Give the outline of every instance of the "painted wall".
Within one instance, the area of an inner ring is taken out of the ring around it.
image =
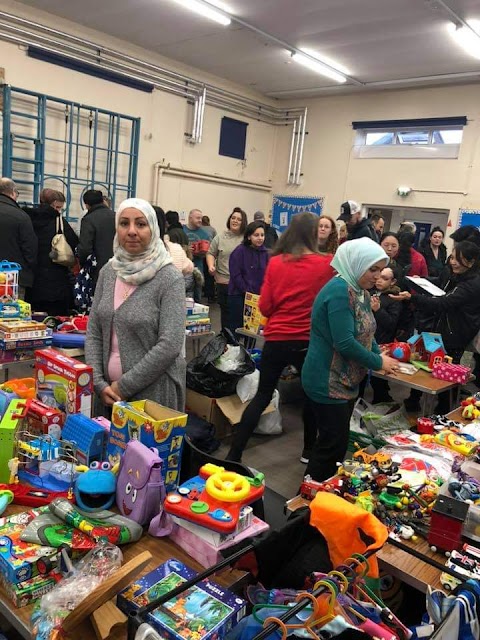
[[[14,86],[142,118],[137,191],[139,197],[154,200],[153,187],[154,163],[163,161],[177,167],[260,183],[268,183],[272,177],[275,153],[276,127],[238,116],[231,116],[249,123],[248,129],[245,162],[218,155],[220,120],[228,112],[206,106],[202,144],[193,147],[186,139],[184,133],[191,130],[192,108],[183,98],[155,90],[152,95],[29,58],[20,46],[0,41],[0,66],[5,67],[5,81]],[[212,224],[221,227],[234,206],[242,206],[252,218],[255,210],[268,210],[271,202],[271,194],[240,187],[227,186],[170,176],[160,179],[157,201],[164,209],[188,210],[194,207],[200,208],[211,217]],[[150,61],[156,60],[160,65],[175,69],[197,79],[207,81],[240,94],[259,99],[258,94],[196,70],[190,69],[129,44],[13,2],[0,2],[0,9],[31,19],[36,19],[43,24],[96,41]],[[62,154],[57,153],[54,158],[50,153],[49,161],[56,164],[61,174]],[[72,215],[81,215],[79,197],[73,199]],[[269,102],[263,96],[261,102]]]
[[[274,181],[275,193],[293,193],[325,196],[325,210],[336,216],[341,202],[351,199],[370,204],[445,209],[449,210],[451,223],[456,226],[459,208],[480,208],[480,198],[480,84],[471,85],[370,93],[320,98],[304,102],[309,109],[303,168],[303,184],[298,187],[284,188],[288,165],[286,151],[289,147],[288,131],[281,131],[278,138]],[[458,159],[433,160],[413,159],[364,159],[355,157],[353,151],[355,133],[351,126],[351,121],[452,116],[463,116],[468,118]],[[406,198],[399,197],[395,191],[399,185],[407,185],[414,189],[435,189],[435,193],[412,193]],[[446,193],[449,191],[465,191],[467,195]]]

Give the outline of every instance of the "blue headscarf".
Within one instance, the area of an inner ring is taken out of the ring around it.
[[[387,265],[389,261],[389,257],[381,246],[369,238],[361,238],[356,240],[352,240],[345,242],[338,248],[330,265],[337,271],[339,277],[345,280],[349,286],[353,288],[358,294],[363,293],[358,281],[365,272],[375,264],[381,260],[386,260]]]

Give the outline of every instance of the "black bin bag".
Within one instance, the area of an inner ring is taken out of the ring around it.
[[[198,356],[192,359],[187,365],[186,384],[187,388],[210,397],[222,397],[236,393],[237,382],[244,376],[252,373],[255,369],[255,364],[247,350],[237,341],[230,330],[224,329],[207,343]],[[214,366],[214,361],[224,353],[228,345],[240,346],[241,360],[238,366],[234,371],[224,372]]]

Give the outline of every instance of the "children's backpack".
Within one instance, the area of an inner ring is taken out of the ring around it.
[[[172,520],[163,510],[163,504],[165,497],[165,489],[162,477],[162,461],[156,449],[147,447],[137,440],[130,440],[127,445],[125,452],[121,458],[116,493],[116,502],[120,513],[142,525],[149,525],[149,533],[154,536],[166,536],[171,533],[173,526]]]

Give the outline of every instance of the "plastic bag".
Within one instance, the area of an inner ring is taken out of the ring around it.
[[[261,416],[257,426],[254,431],[255,434],[266,435],[276,435],[281,434],[283,430],[282,427],[281,414],[279,410],[279,401],[280,395],[276,388],[271,401],[275,409],[274,411]]]
[[[187,366],[186,387],[194,391],[214,398],[235,394],[237,382],[244,376],[252,373],[255,369],[255,365],[252,359],[244,347],[238,343],[233,335],[228,329],[224,330],[207,343],[198,356],[192,359]],[[228,345],[238,346],[240,355],[235,371],[223,372],[213,364],[225,351]]]
[[[235,372],[237,369],[239,364],[242,365],[242,354],[240,350],[240,346],[228,345],[225,351],[219,358],[217,358],[214,363],[214,366],[221,371],[226,372]]]
[[[241,378],[238,382],[236,388],[236,392],[240,399],[242,403],[245,403],[251,401],[255,395],[258,389],[260,374],[258,368],[254,372]]]

